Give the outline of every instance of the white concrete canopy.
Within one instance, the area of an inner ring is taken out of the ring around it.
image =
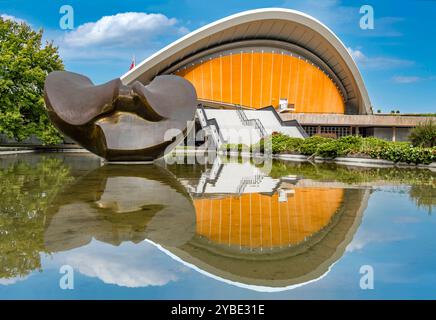
[[[326,26],[319,21],[308,15],[294,10],[278,8],[268,8],[247,11],[232,15],[207,25],[192,32],[167,46],[143,61],[121,77],[122,83],[129,84],[137,80],[143,83],[148,83],[157,75],[167,73],[174,65],[180,65],[184,61],[216,47],[231,43],[258,40],[274,40],[278,43],[291,44],[303,48],[318,58],[334,72],[335,77],[341,81],[341,87],[345,88],[347,98],[346,105],[360,114],[371,114],[371,103],[361,75],[356,64],[345,46],[337,36]]]

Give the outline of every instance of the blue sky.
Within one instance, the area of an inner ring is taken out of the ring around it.
[[[436,14],[436,1],[430,0],[365,1],[345,0],[305,0],[258,1],[225,0],[215,1],[181,0],[158,1],[152,0],[87,0],[39,0],[37,4],[27,0],[0,0],[0,15],[7,18],[24,20],[36,28],[44,28],[46,40],[52,40],[58,45],[67,70],[87,74],[95,83],[101,83],[120,76],[128,70],[133,55],[140,61],[183,35],[213,21],[231,14],[250,9],[266,7],[280,7],[300,10],[317,18],[331,28],[350,50],[360,69],[368,89],[374,110],[380,109],[385,112],[399,109],[402,113],[436,112],[436,39],[434,21]],[[359,28],[359,8],[365,4],[369,4],[374,8],[375,22],[375,30],[363,30]],[[69,4],[74,8],[74,29],[70,31],[60,30],[59,21],[62,16],[59,12],[60,6]]]

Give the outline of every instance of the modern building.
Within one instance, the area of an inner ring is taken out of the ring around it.
[[[203,111],[197,113],[202,127],[211,129],[210,133],[217,140],[229,141],[232,134],[222,134],[222,127],[234,120],[236,132],[244,128],[252,129],[249,134],[253,140],[275,131],[281,131],[294,136],[305,136],[298,124],[302,125],[307,134],[325,133],[340,136],[352,134],[380,137],[395,140],[406,140],[409,129],[424,121],[423,117],[373,115],[371,102],[363,80],[358,68],[347,48],[329,28],[309,15],[293,10],[272,8],[247,11],[230,16],[207,25],[187,35],[164,48],[121,77],[124,84],[130,84],[137,80],[145,84],[158,75],[171,74],[182,76],[194,85]],[[210,109],[227,110],[227,114],[221,116]],[[240,142],[247,138],[240,136]],[[272,122],[272,116],[278,119]],[[258,110],[269,112],[252,112]]]

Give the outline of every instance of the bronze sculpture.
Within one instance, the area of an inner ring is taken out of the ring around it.
[[[158,76],[146,86],[137,81],[130,85],[124,85],[118,78],[101,85],[94,85],[90,79],[82,75],[64,71],[57,71],[49,74],[45,82],[45,101],[49,117],[58,129],[66,135],[88,150],[110,161],[151,161],[162,156],[178,144],[184,137],[189,129],[189,124],[194,118],[197,101],[196,91],[190,82],[180,77],[172,75],[166,75]]]

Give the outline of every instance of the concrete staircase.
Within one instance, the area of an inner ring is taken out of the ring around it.
[[[275,132],[279,132],[293,137],[302,138],[308,137],[306,133],[296,121],[285,122],[280,117],[277,112],[273,107],[269,107],[257,110],[248,110],[238,106],[234,109],[220,109],[204,108],[201,104],[197,110],[197,116],[202,127],[208,136],[212,138],[214,142],[218,147],[224,143],[251,145],[256,143],[261,139]]]

